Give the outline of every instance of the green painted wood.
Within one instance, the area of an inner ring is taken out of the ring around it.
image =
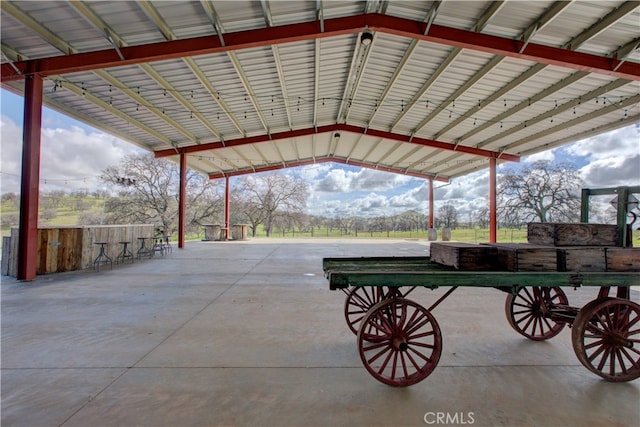
[[[590,272],[586,273],[562,272],[506,272],[460,271],[450,268],[445,268],[429,261],[422,263],[404,263],[403,257],[396,258],[373,258],[347,259],[343,264],[336,258],[323,260],[325,275],[329,282],[331,291],[352,286],[390,286],[394,287],[415,286],[431,288],[454,286],[481,287],[507,287],[540,286],[548,287],[563,286],[618,286],[622,287],[640,286],[640,275],[634,273]],[[389,269],[389,265],[397,261],[397,268]],[[387,266],[379,264],[386,261]]]

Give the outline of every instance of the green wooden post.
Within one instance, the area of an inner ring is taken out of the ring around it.
[[[629,187],[618,187],[616,191],[617,193],[617,216],[618,238],[618,246],[625,247],[627,244],[627,230],[628,230],[626,222],[627,222],[628,207],[629,193]]]
[[[589,221],[589,202],[590,190],[588,189],[582,189],[581,196],[581,209],[580,222],[583,223],[588,223]]]

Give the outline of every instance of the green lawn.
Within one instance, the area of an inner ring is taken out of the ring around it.
[[[312,232],[288,231],[284,232],[280,231],[274,232],[271,237],[278,238],[353,238],[361,239],[376,238],[409,239],[426,239],[428,234],[424,231],[408,231],[358,232],[357,234],[352,232],[346,234],[337,229],[317,228]],[[451,240],[467,242],[489,242],[489,229],[453,229],[451,235]],[[527,243],[527,233],[526,229],[499,229],[497,237],[499,242]],[[265,233],[259,233],[254,237],[259,238],[266,238]],[[438,232],[438,240],[442,239],[441,229]]]

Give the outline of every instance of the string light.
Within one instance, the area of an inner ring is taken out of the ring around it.
[[[451,101],[451,108],[446,108],[445,104],[447,100],[438,101],[431,98],[427,100],[418,100],[406,102],[404,99],[396,100],[390,98],[383,100],[386,106],[392,108],[394,104],[399,106],[403,113],[406,107],[423,103],[426,109],[433,108],[447,114],[449,118],[462,118],[473,119],[474,126],[479,123],[498,124],[503,128],[504,123],[524,123],[520,120],[502,120],[484,119],[461,112],[455,111],[456,104],[471,104],[475,107],[480,108],[488,106],[498,100],[489,98],[485,100],[457,98]],[[271,115],[287,110],[286,98],[280,95],[259,95],[243,92],[235,92],[224,93],[216,92],[215,95],[218,100],[223,96],[228,99],[241,95],[246,102],[251,95],[256,101],[260,109],[260,100],[267,96],[273,104],[278,100],[282,102],[278,107],[271,107]],[[114,89],[128,89],[117,85],[103,84],[90,85],[80,82],[83,97],[89,91],[95,97],[104,99],[113,105],[113,96],[109,95]],[[185,111],[182,107],[156,106],[130,100],[126,97],[115,96],[119,106],[125,109],[127,104],[135,104],[136,112],[142,106],[150,110],[160,111],[164,114],[176,114]],[[552,103],[551,109],[557,109],[564,105],[573,102],[573,114],[577,115],[576,105],[582,105],[583,96],[558,98],[552,100],[542,99],[534,101],[539,105],[547,103]],[[307,99],[297,95],[295,108],[299,111],[306,106],[310,108],[315,104],[326,106],[328,101],[343,102],[341,98],[323,97],[316,99]],[[616,100],[603,96],[592,97],[598,105],[602,99],[604,104],[617,105],[624,113],[627,118],[629,113],[627,109],[623,110],[623,102],[637,94],[627,96],[615,95]],[[372,107],[376,112],[382,103],[376,98],[357,97],[359,98],[347,100],[350,107],[354,104]],[[178,92],[172,89],[147,86],[136,86],[136,92],[139,96],[143,88],[146,93],[151,94],[155,91],[161,91],[165,97],[168,92]],[[517,99],[502,98],[501,100],[505,108],[512,102],[519,103]],[[65,88],[59,80],[55,78],[53,89],[54,93],[58,88]],[[201,91],[191,90],[190,94],[193,99]],[[526,98],[528,107],[532,106],[532,98]],[[77,85],[77,83],[63,79],[66,84]],[[205,110],[198,110],[202,114],[213,113]],[[216,118],[220,121],[220,113],[216,110]],[[247,110],[243,111],[245,119],[248,117]],[[190,111],[191,119],[194,111]]]

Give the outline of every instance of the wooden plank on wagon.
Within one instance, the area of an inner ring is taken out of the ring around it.
[[[576,247],[565,247],[557,249],[558,261],[558,271],[577,272],[602,272],[606,271],[606,264],[605,247],[596,247],[578,246]]]
[[[616,225],[600,224],[570,223],[529,223],[527,229],[527,236],[529,244],[534,244],[560,246],[618,246],[618,230]]]
[[[622,248],[619,247],[615,248],[606,248],[606,271],[619,272],[640,272],[640,248]]]
[[[557,271],[557,250],[555,247],[525,243],[490,243],[484,245],[495,247],[497,251],[496,256],[496,262],[498,267],[503,270],[525,272],[533,271],[546,272],[553,272]]]
[[[499,267],[496,263],[496,248],[491,246],[460,242],[432,242],[430,245],[430,257],[433,262],[444,265],[453,267],[459,270],[478,270],[482,271],[493,270]]]

